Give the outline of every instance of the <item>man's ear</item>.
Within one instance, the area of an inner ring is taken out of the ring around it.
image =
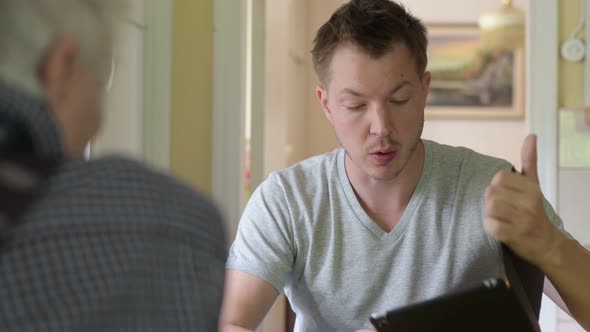
[[[325,89],[320,85],[319,84],[316,88],[316,93],[320,102],[324,114],[330,123],[332,123],[333,119],[332,118],[332,112],[328,104],[328,97],[326,89]]]
[[[71,90],[71,86],[75,82],[74,78],[76,74],[76,69],[80,56],[79,44],[74,40],[67,38],[62,38],[53,43],[46,53],[38,68],[38,78],[42,88],[44,95],[53,106],[59,105],[67,98]]]
[[[422,77],[422,87],[425,91],[425,98],[428,96],[429,86],[431,82],[431,76],[432,78],[431,72],[427,71],[425,71]]]

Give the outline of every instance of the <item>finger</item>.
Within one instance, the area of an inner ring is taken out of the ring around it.
[[[487,200],[485,206],[485,212],[487,217],[493,218],[498,220],[504,222],[510,223],[519,218],[519,214],[520,216],[518,205],[514,203],[514,200],[511,200],[505,196],[501,198],[495,198]]]
[[[485,196],[486,204],[494,200],[502,201],[508,204],[511,204],[515,206],[519,206],[526,200],[526,196],[521,193],[523,192],[516,191],[509,187],[503,186],[494,185],[490,185],[485,192]]]
[[[493,214],[494,217],[507,221],[520,220],[520,224],[532,216],[536,215],[539,211],[543,211],[542,196],[537,185],[528,180],[526,186],[530,187],[520,191],[504,186],[499,186],[491,185],[486,189],[485,196],[486,214]],[[490,206],[492,204],[495,206]]]
[[[512,231],[513,227],[511,224],[503,222],[497,219],[493,218],[486,218],[484,221],[484,229],[488,234],[492,236],[497,240],[503,242],[508,242],[511,238]]]
[[[526,137],[524,142],[522,146],[521,154],[522,164],[522,171],[523,175],[532,180],[538,184],[537,159],[537,135],[531,134]]]
[[[529,186],[530,180],[520,174],[507,171],[499,171],[493,178],[491,182],[492,187],[504,188],[509,189],[516,192],[522,192],[526,190]]]

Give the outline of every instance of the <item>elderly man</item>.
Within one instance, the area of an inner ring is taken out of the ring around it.
[[[0,248],[0,331],[216,331],[224,276],[225,248],[223,230],[217,210],[199,194],[171,178],[148,169],[137,162],[119,157],[110,157],[87,162],[83,160],[84,149],[100,128],[103,91],[108,79],[115,28],[124,18],[123,0],[1,0],[0,5],[0,124],[5,128],[17,128],[19,140],[2,142],[2,149],[31,154],[56,166],[38,196],[11,227]]]

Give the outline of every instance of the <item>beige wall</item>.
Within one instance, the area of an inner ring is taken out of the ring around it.
[[[308,65],[305,42],[307,42],[304,32],[308,24],[307,17],[307,0],[274,0],[266,2],[266,15],[265,86],[265,147],[265,173],[283,168],[307,156],[306,152],[308,141],[305,128],[308,122],[306,110],[307,73],[306,69]]]
[[[586,243],[590,243],[590,224],[586,218],[589,214],[587,199],[590,180],[590,168],[584,161],[576,164],[571,160],[587,160],[587,158],[579,158],[590,150],[590,146],[585,146],[590,140],[590,131],[588,126],[582,121],[583,117],[581,112],[578,116],[577,124],[572,127],[566,127],[567,121],[562,123],[562,129],[560,133],[562,144],[569,141],[576,149],[562,150],[559,184],[559,211],[570,232],[577,238]],[[569,63],[560,58],[560,79],[559,86],[560,106],[568,108],[576,109],[584,106],[584,63]],[[560,43],[567,39],[575,29],[578,22],[580,9],[579,1],[560,1],[560,33]],[[575,113],[579,111],[569,110],[561,113],[561,121],[565,120],[568,113]],[[570,137],[574,137],[575,141],[571,141]],[[582,32],[579,37],[584,37]]]
[[[584,63],[570,63],[564,60],[560,56],[559,67],[559,105],[562,107],[575,108],[584,106]],[[559,38],[560,44],[567,39],[568,39],[575,29],[578,23],[581,9],[579,0],[561,0],[559,3]],[[584,36],[582,32],[578,37]]]
[[[590,210],[588,203],[588,189],[590,185],[590,167],[566,167],[562,164],[559,171],[558,211],[564,222],[566,229],[577,239],[583,243],[590,243],[590,224],[588,217]],[[559,106],[574,109],[589,105],[584,105],[584,90],[589,91],[585,89],[584,74],[584,63],[569,63],[560,58],[559,65]],[[575,29],[578,23],[580,10],[580,1],[563,0],[559,2],[559,38],[560,44],[568,38]],[[559,309],[558,312],[557,331],[584,331],[581,327]],[[567,136],[575,135],[578,140],[588,141],[590,134],[588,126],[579,121],[575,128],[566,128],[576,133],[560,131],[562,141]],[[588,151],[590,146],[586,146],[582,143],[575,143],[576,148]],[[565,119],[566,114],[577,111],[569,111],[560,113],[561,120]],[[582,32],[578,37],[584,37]],[[582,154],[586,151],[578,151]]]
[[[174,0],[173,9],[172,98],[170,168],[173,173],[206,192],[211,192],[211,183],[212,137],[211,133],[212,111],[213,20],[213,0]]]
[[[570,232],[577,238],[586,243],[590,243],[590,224],[585,217],[589,215],[588,205],[586,201],[590,179],[590,168],[585,161],[589,158],[581,158],[590,150],[590,146],[585,146],[590,140],[590,131],[588,126],[584,124],[582,114],[578,113],[578,119],[575,125],[567,126],[567,116],[578,111],[568,110],[560,114],[561,123],[560,138],[562,145],[570,141],[570,147],[575,145],[575,149],[562,149],[560,161],[559,196],[559,207],[560,213]],[[560,58],[559,71],[559,89],[560,105],[567,108],[576,109],[584,106],[584,63],[569,63]],[[575,29],[579,20],[580,6],[580,1],[560,1],[559,33],[560,43],[567,39]],[[578,163],[574,163],[575,160],[582,160]],[[584,37],[582,33],[577,37]],[[570,137],[574,138],[574,142]]]
[[[331,150],[339,146],[338,142],[329,123],[324,115],[315,91],[318,84],[318,80],[312,67],[312,62],[310,53],[313,40],[317,31],[330,17],[335,9],[346,1],[340,0],[325,0],[319,1],[307,0],[309,3],[308,12],[309,22],[307,26],[306,32],[305,62],[306,66],[307,84],[306,98],[307,102],[306,108],[307,122],[307,133],[308,143],[306,147],[306,156],[311,156],[323,153]]]
[[[170,166],[171,172],[206,192],[211,191],[211,173],[212,145],[211,130],[212,106],[213,0],[173,0],[173,17],[171,111]],[[147,135],[159,133],[143,132],[143,61],[143,31],[135,26],[128,24],[123,27],[116,55],[116,69],[113,84],[106,101],[106,117],[103,131],[92,144],[92,155],[97,156],[115,152],[143,158],[143,141]],[[137,22],[143,22],[143,0],[133,0],[131,18]]]

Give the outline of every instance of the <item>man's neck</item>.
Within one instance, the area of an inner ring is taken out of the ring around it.
[[[400,174],[390,180],[380,180],[372,178],[364,174],[356,175],[355,172],[348,172],[349,180],[361,205],[372,219],[383,229],[388,232],[392,230],[398,223],[410,200],[419,181],[423,171],[425,156],[424,142],[420,141],[411,158]],[[346,156],[345,163],[347,171],[352,163],[348,156]]]

